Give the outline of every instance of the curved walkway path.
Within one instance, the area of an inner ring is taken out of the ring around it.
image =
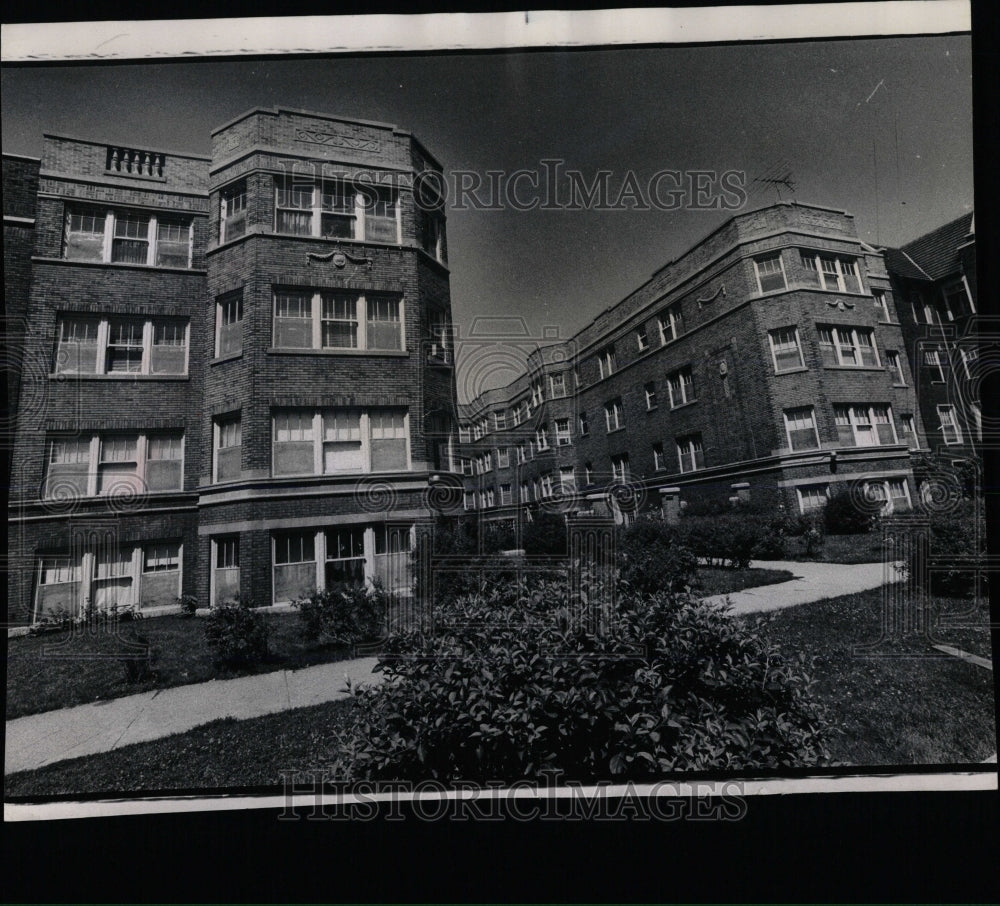
[[[105,751],[182,732],[223,717],[246,719],[280,711],[346,698],[345,680],[370,683],[380,681],[381,674],[372,673],[375,657],[319,665],[294,671],[285,671],[156,690],[131,696],[26,716],[6,723],[5,774],[33,769],[58,761]],[[892,564],[842,564],[760,561],[752,566],[792,571],[795,578],[786,582],[708,598],[714,601],[729,600],[738,614],[774,610],[877,587],[899,579]]]

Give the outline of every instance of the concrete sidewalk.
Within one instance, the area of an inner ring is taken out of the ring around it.
[[[365,658],[314,666],[294,671],[284,671],[170,688],[74,707],[27,716],[6,722],[5,774],[38,768],[57,761],[103,752],[127,745],[179,733],[224,716],[244,719],[340,699],[346,697],[345,680],[349,677],[354,684],[380,682],[381,674],[372,673],[376,658]]]
[[[372,683],[381,681],[381,674],[371,673],[377,658],[366,658],[305,668],[169,688],[111,700],[23,717],[6,723],[5,773],[33,769],[58,761],[97,753],[182,732],[210,721],[228,716],[245,719],[346,697],[345,681]],[[769,611],[874,588],[900,579],[893,566],[881,563],[851,565],[784,561],[754,561],[753,567],[790,570],[796,578],[786,582],[708,598],[716,602],[730,601],[737,614]]]
[[[782,583],[752,588],[727,594],[711,596],[705,599],[716,603],[731,602],[735,613],[742,614],[772,611],[833,597],[865,591],[902,580],[897,564],[885,563],[846,564],[788,561],[753,561],[750,567],[790,571],[795,578]]]

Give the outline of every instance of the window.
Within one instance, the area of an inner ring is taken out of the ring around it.
[[[273,539],[273,598],[275,602],[295,601],[307,598],[317,590],[316,532],[312,531],[275,535]]]
[[[519,499],[522,504],[530,502],[531,498],[530,482],[525,481],[520,484],[520,492]]]
[[[491,508],[496,506],[495,497],[495,490],[492,488],[486,488],[483,493],[483,503],[484,507]]]
[[[611,345],[604,348],[598,355],[598,361],[600,378],[603,379],[608,377],[615,372],[616,364],[616,357],[614,347],[615,346]]]
[[[653,454],[653,463],[655,471],[660,471],[666,468],[664,448],[662,443],[657,442],[654,443],[652,448]]]
[[[547,499],[553,497],[553,482],[551,472],[542,473],[540,480],[540,497],[543,499]]]
[[[494,430],[502,430],[506,428],[506,415],[504,411],[497,411],[493,413]]]
[[[531,383],[531,405],[536,408],[540,406],[545,401],[543,380],[539,379]]]
[[[646,328],[644,325],[638,328],[636,332],[637,344],[639,352],[649,349],[649,343]]]
[[[497,449],[496,453],[497,455],[497,468],[500,469],[508,468],[510,465],[510,449],[507,447],[502,447]]]
[[[213,557],[214,563],[212,589],[212,601],[215,606],[237,598],[240,593],[240,544],[238,536],[228,536],[215,538],[212,543],[214,548]]]
[[[475,492],[465,491],[463,494],[463,508],[468,511],[475,509]]]
[[[536,430],[535,435],[538,452],[540,452],[548,449],[549,447],[547,435],[547,424],[543,424]]]
[[[238,291],[219,298],[216,304],[216,346],[215,355],[218,357],[242,353],[243,325],[243,307],[242,292]]]
[[[579,425],[579,432],[581,436],[587,436],[589,433],[589,424],[587,416],[585,412],[580,412],[578,417]]]
[[[568,418],[561,418],[554,421],[556,440],[557,447],[571,444],[572,440],[570,430],[570,422]]]
[[[772,354],[772,359],[776,373],[802,368],[804,364],[797,327],[791,326],[770,331],[768,335]]]
[[[826,483],[817,485],[812,485],[796,488],[798,499],[800,513],[805,514],[824,508],[829,497],[829,487]]]
[[[691,366],[687,366],[668,375],[667,379],[671,408],[676,408],[694,401],[693,379]]]
[[[882,404],[840,404],[834,406],[835,423],[837,427],[839,443],[843,446],[869,446],[894,444],[898,442],[890,407]]]
[[[657,408],[655,382],[649,382],[644,385],[644,394],[647,411]]]
[[[322,533],[322,541],[325,548],[325,566],[324,573],[325,587],[330,588],[339,583],[361,585],[365,579],[364,527],[358,526],[345,526],[327,530]]]
[[[223,189],[220,194],[220,242],[227,242],[243,236],[246,232],[247,222],[247,205],[246,184],[244,180]]]
[[[527,462],[528,454],[528,443],[520,443],[517,448],[517,459],[518,463],[523,464]]]
[[[574,493],[576,489],[575,474],[575,469],[571,466],[568,466],[559,468],[559,475],[560,489],[562,494],[570,494]]]
[[[343,181],[335,180],[315,181],[298,177],[277,177],[275,181],[275,231],[279,233],[324,238],[361,240],[399,244],[399,235],[395,195],[385,187],[365,186],[356,188]]]
[[[846,327],[840,326],[817,325],[821,355],[825,367],[881,367],[873,331],[867,328]]]
[[[954,320],[955,313],[962,314],[969,312],[975,313],[975,309],[967,292],[963,281],[957,281],[942,288],[943,311],[947,320]]]
[[[565,387],[565,378],[563,373],[555,374],[549,376],[549,385],[550,397],[554,399],[566,396]]]
[[[520,403],[511,410],[512,419],[512,423],[513,427],[517,427],[521,424],[522,418],[521,406],[520,407]]]
[[[764,293],[782,290],[786,289],[786,282],[783,264],[780,253],[754,258],[754,265],[759,291]]]
[[[886,323],[892,323],[892,319],[889,307],[888,297],[886,292],[882,290],[872,290],[873,299],[875,308],[881,322]]]
[[[400,298],[373,294],[360,294],[332,291],[292,290],[277,290],[274,296],[274,347],[281,349],[353,349],[373,351],[386,350],[400,350],[404,348]]]
[[[275,410],[273,417],[273,448],[272,471],[275,476],[393,471],[409,470],[407,415],[404,410],[380,409],[365,410],[347,409],[301,410]]]
[[[148,492],[180,490],[183,484],[183,436],[179,433],[157,433],[153,434],[106,434],[65,440],[57,439],[50,441],[44,495],[48,499],[62,499],[79,496],[139,495]]]
[[[39,577],[35,605],[35,619],[60,611],[76,614],[81,604],[88,601],[99,610],[107,610],[114,606],[147,608],[174,604],[181,591],[181,544],[175,540],[88,550],[74,556],[43,556],[39,562]]]
[[[943,349],[936,349],[932,350],[925,350],[924,355],[924,363],[932,372],[932,381],[944,383],[946,379],[945,374],[945,369],[950,363],[948,357],[947,351]]]
[[[237,414],[216,419],[214,426],[215,456],[215,481],[220,482],[234,480],[241,476],[241,461],[242,457],[241,440],[241,414]]]
[[[917,442],[913,415],[905,414],[900,417],[901,425],[901,436],[904,442],[908,444],[911,449],[919,448],[918,440]]]
[[[969,380],[972,380],[977,371],[976,364],[979,358],[979,350],[975,347],[961,347],[960,352],[966,375]]]
[[[819,441],[813,407],[809,406],[784,410],[784,418],[789,448],[794,451],[799,450],[818,449]]]
[[[586,486],[593,486],[594,472],[592,463],[586,462],[584,467],[585,481]]]
[[[184,319],[98,318],[90,316],[66,316],[59,319],[57,327],[57,346],[53,372],[67,374],[101,374],[127,376],[144,375],[154,376],[187,374],[188,344],[188,323]]]
[[[905,386],[905,378],[899,353],[895,351],[886,351],[887,366],[889,371],[892,375],[895,384]]]
[[[613,480],[617,482],[625,482],[629,480],[630,475],[628,454],[619,454],[611,457],[611,468]]]
[[[702,441],[700,433],[678,438],[676,442],[680,469],[682,473],[694,471],[704,468],[704,458]]]
[[[950,405],[938,405],[937,409],[940,425],[940,429],[945,445],[957,445],[963,442],[961,431],[956,420],[954,407]]]
[[[169,214],[110,209],[68,207],[66,212],[64,246],[64,257],[68,260],[87,261],[189,269],[191,265],[193,223],[192,218]]]
[[[661,346],[675,340],[684,331],[681,304],[673,304],[658,316],[657,323]]]
[[[573,371],[574,389],[579,389],[582,385],[578,366],[574,365],[573,367]]]
[[[500,484],[500,502],[501,506],[512,505],[512,489],[511,484]]]
[[[459,426],[459,437],[460,443],[466,444],[471,442],[471,434],[469,426]]]
[[[35,601],[34,620],[37,621],[47,614],[56,614],[61,612],[76,613],[82,601],[81,586],[83,576],[82,556],[78,554],[74,556],[43,556],[38,562],[38,582]]]
[[[831,256],[804,250],[799,253],[805,276],[805,282],[829,291],[858,294],[862,292],[861,283],[856,260],[852,258]]]
[[[420,244],[423,251],[440,263],[446,263],[446,250],[444,234],[444,220],[442,216],[432,211],[421,209],[418,213]]]
[[[864,489],[866,498],[873,502],[882,502],[882,511],[886,513],[909,511],[912,507],[906,479],[889,479],[884,481],[869,481],[865,483]]]
[[[606,429],[608,433],[618,430],[622,427],[622,401],[620,397],[605,404]]]
[[[474,476],[473,463],[471,459],[463,456],[460,461],[461,471],[464,476]]]

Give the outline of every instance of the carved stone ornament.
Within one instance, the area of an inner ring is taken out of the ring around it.
[[[348,262],[357,265],[364,265],[367,270],[371,270],[373,266],[373,261],[370,257],[364,256],[356,256],[339,249],[336,249],[327,254],[323,254],[312,252],[307,252],[307,260],[310,262],[315,261],[332,262],[334,266],[340,269],[344,268]]]
[[[855,308],[855,303],[847,302],[840,300],[835,301],[827,300],[827,305],[841,311]]]
[[[300,142],[319,144],[352,150],[374,152],[379,151],[380,143],[376,140],[359,138],[342,134],[330,133],[309,129],[296,129],[295,139]]]
[[[726,292],[724,284],[720,284],[720,286],[715,293],[708,297],[698,299],[697,303],[700,308],[705,305],[709,304],[717,299],[721,293],[722,298],[726,298]]]

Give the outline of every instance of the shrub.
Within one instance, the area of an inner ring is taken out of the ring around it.
[[[866,508],[857,501],[848,489],[840,489],[828,500],[824,509],[824,517],[825,529],[828,534],[862,534],[870,532],[876,522],[876,515],[874,511]]]
[[[697,563],[696,555],[683,542],[677,529],[657,518],[643,517],[618,533],[617,548],[618,580],[624,587],[634,589],[637,593],[650,594],[659,591],[681,591],[693,584]]]
[[[525,521],[522,530],[522,544],[526,554],[562,557],[567,555],[567,528],[565,518],[561,515],[540,510],[533,514],[531,521]]]
[[[790,518],[787,522],[785,530],[788,537],[794,538],[803,544],[805,556],[813,556],[825,542],[825,516],[823,510],[819,512]]]
[[[346,646],[378,638],[385,624],[388,602],[388,597],[379,581],[375,580],[373,588],[368,589],[363,586],[341,583],[314,594],[307,600],[294,602],[293,606],[297,608],[301,619],[303,634],[308,640]]]
[[[205,630],[206,641],[213,652],[217,664],[232,667],[247,666],[264,660],[268,654],[268,624],[264,615],[250,608],[244,599],[213,607],[206,619]]]
[[[119,636],[118,654],[125,676],[126,682],[132,684],[142,682],[152,674],[153,653],[149,638],[131,630]]]
[[[694,599],[685,593],[629,594],[604,619],[567,603],[564,584],[540,582],[496,588],[487,595],[469,596],[440,610],[437,634],[417,630],[391,637],[378,667],[388,680],[378,687],[355,690],[351,726],[337,741],[334,769],[340,778],[507,782],[557,769],[569,779],[591,782],[605,778],[644,780],[678,771],[827,765],[824,715],[809,693],[811,682],[800,663],[788,661],[724,609]]]
[[[713,565],[726,565],[739,569],[746,569],[753,558],[779,559],[785,555],[785,545],[780,520],[776,524],[773,517],[767,517],[748,512],[734,512],[711,516],[685,516],[679,523],[680,539],[692,550],[696,557],[703,558]]]
[[[930,516],[930,534],[928,552],[931,570],[924,575],[916,561],[917,551],[913,551],[905,567],[908,573],[914,573],[919,584],[929,576],[929,589],[933,594],[962,597],[974,594],[976,569],[985,565],[986,545],[986,528],[983,501],[979,500],[961,500],[946,512],[920,508]]]

